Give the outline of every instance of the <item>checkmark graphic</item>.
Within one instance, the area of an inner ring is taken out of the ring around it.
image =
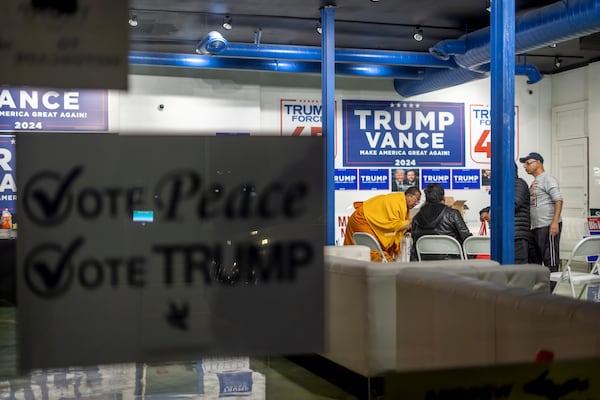
[[[55,194],[51,196],[40,189],[37,189],[32,192],[31,197],[36,200],[40,207],[46,218],[51,219],[57,215],[61,205],[67,196],[68,190],[72,183],[82,171],[82,167],[77,167],[72,170],[60,184]]]
[[[48,245],[42,246],[32,253],[34,256],[31,262],[26,262],[27,282],[32,291],[43,297],[55,297],[68,289],[72,272],[69,266],[71,259],[74,254],[82,245],[84,241],[83,237],[79,237],[72,242],[66,250],[60,254],[61,248],[54,245]],[[58,252],[60,255],[55,265],[51,265],[45,261],[35,260],[35,258],[42,258],[48,260],[48,252]],[[35,280],[33,276],[40,278]],[[42,284],[36,283],[41,280]]]

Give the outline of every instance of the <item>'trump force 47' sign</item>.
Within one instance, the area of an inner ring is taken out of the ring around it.
[[[355,100],[343,100],[344,139],[344,166],[382,167],[380,166],[404,167],[465,166],[465,150],[464,105],[460,103],[402,102]]]
[[[24,196],[19,196],[20,217],[19,224],[19,350],[22,368],[37,368],[136,361],[188,359],[205,355],[289,354],[322,351],[323,307],[322,245],[324,240],[323,213],[323,173],[322,138],[238,137],[132,137],[101,135],[37,135],[30,133],[20,135],[17,150],[17,175]],[[290,179],[300,169],[302,177]],[[164,157],[165,147],[173,157]]]

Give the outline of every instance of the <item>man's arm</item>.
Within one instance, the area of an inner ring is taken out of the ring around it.
[[[550,234],[553,236],[557,235],[559,232],[559,225],[558,225],[562,209],[563,204],[563,200],[558,200],[554,202],[554,213],[552,221],[549,230]]]
[[[461,245],[467,237],[472,236],[472,234],[466,224],[459,211],[454,209],[451,209],[453,216],[453,222],[456,230],[460,238]]]

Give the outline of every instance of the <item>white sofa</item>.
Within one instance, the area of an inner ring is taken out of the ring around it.
[[[549,292],[549,269],[537,265],[501,266],[496,261],[486,260],[468,260],[432,261],[417,263],[377,263],[369,261],[369,249],[363,246],[348,246],[338,247],[328,246],[325,250],[326,287],[325,300],[325,309],[326,349],[322,355],[332,361],[366,377],[380,376],[386,373],[410,369],[413,367],[408,364],[399,365],[397,361],[397,332],[408,328],[420,330],[417,324],[408,321],[400,321],[397,317],[396,302],[414,306],[419,306],[414,298],[396,289],[396,277],[400,271],[416,266],[420,269],[429,270],[433,274],[444,271],[451,275],[462,275],[493,282],[499,285],[509,287],[519,286]]]
[[[564,360],[596,358],[600,356],[600,304],[519,288],[513,288],[442,271],[413,268],[408,268],[399,272],[396,277],[397,290],[396,305],[397,328],[396,335],[397,370],[412,370],[482,366],[486,365],[533,362],[539,350],[552,351],[555,360]],[[404,300],[410,298],[410,303]]]

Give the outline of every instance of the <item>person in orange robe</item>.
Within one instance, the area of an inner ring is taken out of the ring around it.
[[[421,192],[417,187],[410,187],[404,192],[396,192],[373,197],[363,202],[354,202],[355,210],[348,220],[344,240],[344,245],[353,245],[353,233],[358,232],[366,232],[376,237],[385,254],[388,261],[394,261],[397,255],[401,253],[401,241],[404,234],[410,226],[409,211],[420,202]],[[371,250],[371,261],[383,261],[381,256],[377,251]]]

